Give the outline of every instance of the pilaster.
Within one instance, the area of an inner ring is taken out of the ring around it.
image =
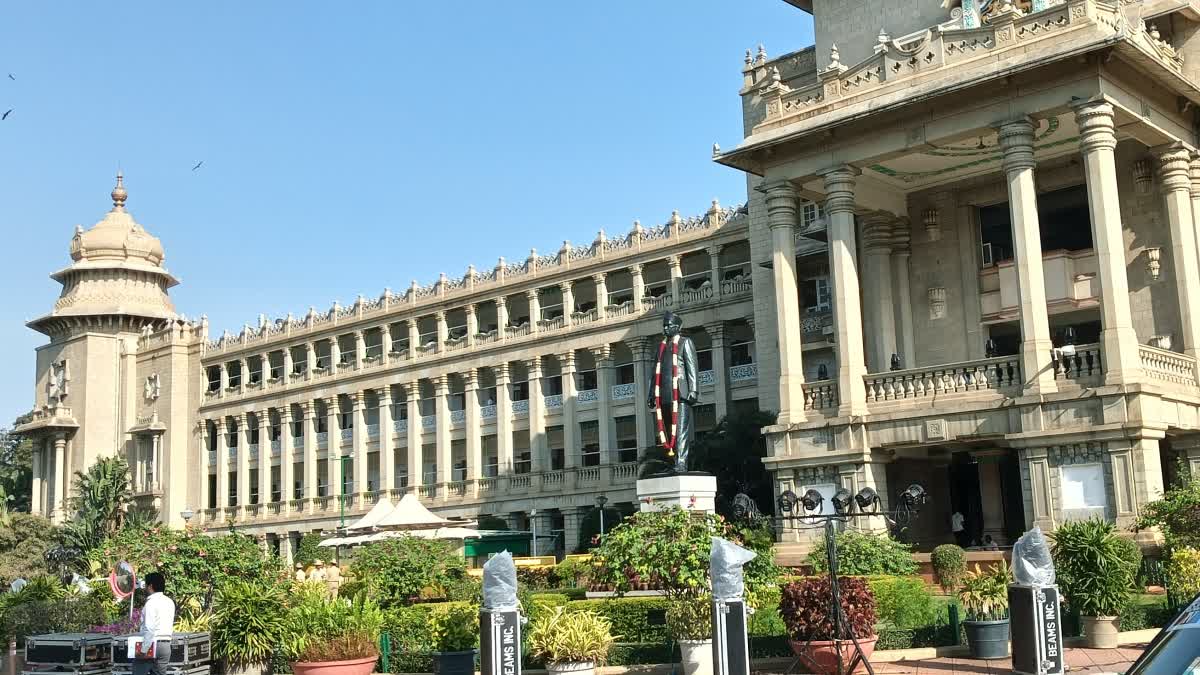
[[[1196,235],[1191,211],[1191,170],[1189,153],[1181,143],[1157,149],[1160,172],[1160,184],[1165,201],[1166,213],[1171,232],[1173,272],[1175,277],[1183,342],[1183,352],[1194,359],[1200,356],[1200,264],[1197,259]]]
[[[528,413],[532,472],[541,472],[547,470],[549,466],[545,429],[545,407],[542,382],[542,376],[541,357],[536,356],[526,361],[528,376]]]
[[[506,297],[500,296],[495,299],[496,306],[497,324],[497,339],[501,341],[506,340],[506,330],[509,323],[509,317]]]
[[[596,299],[597,315],[598,319],[603,320],[607,317],[607,308],[609,304],[609,296],[608,292],[605,272],[600,272],[592,275]]]
[[[709,260],[710,276],[709,280],[712,290],[714,299],[719,298],[721,291],[721,271],[720,256],[723,246],[720,244],[714,244],[709,246],[706,250],[709,256]]]
[[[676,254],[667,256],[672,302],[679,303],[682,298],[683,283],[680,256]]]
[[[369,480],[369,457],[367,449],[367,444],[369,433],[367,429],[366,414],[366,392],[361,390],[350,395],[352,426],[353,484],[353,492],[363,496],[370,491]]]
[[[559,356],[561,367],[563,397],[563,413],[562,417],[564,441],[564,467],[568,469],[578,467],[582,464],[581,457],[581,449],[579,441],[579,425],[576,414],[577,402],[576,358],[574,351],[568,351]]]
[[[270,429],[270,417],[269,408],[264,408],[257,414],[259,439],[258,446],[258,498],[257,502],[260,506],[260,517],[265,515],[265,505],[271,501],[271,481],[272,471]]]
[[[288,513],[287,504],[295,498],[295,451],[291,429],[292,425],[290,405],[285,404],[279,409],[280,431],[280,491],[281,513]]]
[[[497,440],[497,473],[512,472],[514,459],[513,452],[512,403],[510,371],[509,364],[505,362],[493,367],[496,385],[496,418]]]
[[[895,303],[898,339],[898,349],[901,355],[902,367],[907,368],[916,367],[914,328],[910,285],[911,273],[910,265],[911,255],[911,233],[910,224],[905,217],[897,220],[892,229],[892,266]]]
[[[705,324],[705,329],[710,339],[711,344],[712,364],[714,387],[713,399],[715,408],[715,415],[718,422],[727,416],[729,407],[728,371],[726,353],[726,340],[725,325],[723,321]]]
[[[482,445],[480,433],[480,410],[478,388],[478,371],[474,368],[468,368],[463,374],[465,381],[465,431],[467,470],[466,478],[474,486],[482,476]]]
[[[598,413],[598,425],[601,462],[607,464],[617,462],[615,444],[613,440],[614,434],[614,421],[611,412],[612,401],[611,394],[613,383],[613,364],[610,345],[605,345],[590,349],[596,364],[597,386],[599,390]]]
[[[339,401],[337,396],[325,398],[327,423],[326,441],[327,455],[327,496],[339,498],[342,492],[341,475],[341,458],[339,414]]]
[[[889,368],[892,354],[897,353],[897,344],[894,317],[894,300],[892,290],[891,252],[893,243],[893,224],[895,217],[888,212],[876,211],[862,217],[864,272],[863,294],[867,324],[865,335],[869,358],[868,372],[886,372]]]
[[[645,295],[645,289],[642,263],[634,263],[629,266],[631,277],[631,282],[633,297],[633,310],[640,313],[642,306],[642,301]]]
[[[541,311],[539,293],[539,289],[528,289],[525,293],[529,310],[529,330],[531,334],[537,333],[539,329],[539,323],[541,319]]]
[[[445,350],[448,337],[448,329],[446,317],[446,312],[443,310],[439,310],[435,313],[436,327],[436,335],[437,343],[435,349],[436,353],[441,353]]]
[[[575,312],[575,305],[573,291],[573,282],[567,281],[560,284],[560,289],[562,300],[563,322],[564,326],[571,326],[573,322],[572,314]]]
[[[475,303],[470,303],[465,307],[466,321],[466,330],[465,343],[468,347],[474,345],[477,333],[479,332],[478,328],[477,307]]]
[[[390,385],[385,385],[377,389],[378,413],[378,423],[379,429],[378,436],[380,489],[384,491],[391,491],[397,487],[395,477],[395,463],[394,424],[392,407],[393,403]]]
[[[651,444],[651,433],[650,414],[646,404],[649,395],[650,379],[649,366],[651,345],[655,343],[650,338],[637,338],[628,343],[631,349],[634,361],[635,393],[634,407],[635,411],[635,424],[639,458],[642,449]]]
[[[414,490],[423,484],[424,476],[422,437],[421,413],[419,407],[419,381],[415,380],[404,384],[408,420],[407,429],[407,466],[408,488]]]
[[[247,515],[246,507],[250,505],[250,476],[248,420],[248,414],[242,413],[237,416],[237,435],[238,439],[237,454],[237,496],[238,516],[239,520],[245,520]],[[244,384],[246,377],[246,372],[243,368],[241,379]]]
[[[317,410],[315,401],[305,401],[300,404],[301,408],[304,458],[303,470],[304,474],[303,484],[304,496],[307,501],[306,507],[309,513],[312,513],[318,493],[318,452],[316,436]]]
[[[437,483],[442,486],[452,481],[452,467],[450,425],[449,392],[449,385],[448,376],[440,375],[433,378],[435,405],[435,423],[436,471]]]
[[[364,330],[355,330],[353,334],[355,341],[355,350],[354,367],[356,370],[361,369],[363,363],[366,356],[366,347]]]

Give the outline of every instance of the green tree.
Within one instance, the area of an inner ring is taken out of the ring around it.
[[[8,527],[0,527],[0,582],[6,584],[19,577],[28,579],[33,576],[49,573],[50,569],[45,558],[45,552],[54,544],[55,528],[48,519],[30,514],[16,513],[10,515]]]
[[[593,582],[610,586],[619,594],[632,590],[638,581],[647,581],[664,591],[671,600],[695,599],[707,591],[711,542],[713,536],[725,536],[726,528],[722,518],[713,514],[697,513],[675,507],[656,511],[639,512],[631,516],[622,524],[606,534],[601,543],[592,553],[597,566],[593,572]]]
[[[125,521],[128,508],[132,501],[129,466],[121,456],[101,458],[84,472],[76,472],[67,506],[72,516],[61,530],[60,542],[64,550],[78,552],[79,559],[85,558],[87,554],[100,546],[104,540],[120,531]]]
[[[466,561],[445,541],[422,539],[410,536],[396,538],[369,544],[356,552],[352,565],[352,575],[366,584],[369,594],[386,607],[404,604],[430,590],[436,595],[444,596],[446,587],[460,582],[466,575]]]
[[[1167,490],[1161,499],[1151,502],[1145,506],[1137,523],[1139,529],[1157,527],[1162,532],[1166,545],[1172,549],[1181,547],[1200,548],[1200,475],[1191,475],[1180,483]]]
[[[8,523],[8,514],[12,512],[29,512],[31,508],[32,484],[32,441],[9,430],[0,429],[0,525]]]
[[[293,557],[294,563],[299,563],[302,567],[306,568],[311,565],[317,560],[321,558],[321,550],[319,546],[321,539],[320,535],[314,532],[310,532],[303,535],[299,541],[296,552]]]
[[[690,468],[712,474],[717,477],[718,512],[727,518],[733,518],[732,498],[738,494],[745,494],[752,498],[760,511],[765,514],[774,514],[774,491],[772,475],[762,462],[767,453],[766,442],[761,430],[776,423],[779,414],[772,412],[755,410],[747,413],[732,412],[720,421],[714,430],[697,439],[689,459]]]

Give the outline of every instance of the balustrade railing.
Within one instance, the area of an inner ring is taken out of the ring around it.
[[[757,379],[758,372],[756,363],[752,363],[729,367],[729,381],[733,383],[748,381],[752,381]]]
[[[611,399],[615,401],[631,399],[635,397],[636,389],[636,385],[633,383],[627,383],[625,384],[621,384],[613,385],[611,391]]]
[[[417,496],[420,498],[424,498],[431,499],[437,496],[437,486],[432,484],[425,484],[417,487]]]
[[[594,389],[588,389],[588,390],[577,391],[576,400],[579,403],[585,403],[598,402],[599,399],[598,390]]]
[[[699,372],[699,384],[710,386],[715,385],[715,374],[713,370],[705,370]]]
[[[590,483],[599,482],[601,477],[601,472],[600,467],[596,466],[597,467],[584,467],[577,470],[577,477],[579,482],[584,483]]]
[[[835,408],[839,405],[837,383],[830,381],[804,383],[803,389],[805,398],[804,410],[823,410]]]
[[[273,502],[266,505],[266,513],[268,517],[276,517],[281,515],[283,505],[279,502]]]
[[[464,497],[467,493],[467,483],[464,481],[455,481],[447,484],[447,491],[449,496],[458,497]]]
[[[493,404],[489,405],[480,406],[480,419],[495,419],[497,415],[497,406]]]
[[[1099,344],[1077,345],[1072,355],[1060,355],[1052,363],[1056,380],[1073,380],[1078,381],[1099,379],[1103,373],[1101,362],[1101,349]]]
[[[400,434],[406,433],[408,430],[408,419],[399,419],[393,421],[393,428],[395,433]]]
[[[476,484],[478,495],[492,495],[496,490],[496,478],[482,478],[477,480]]]
[[[544,402],[546,410],[559,409],[563,407],[563,395],[550,395],[544,397]]]
[[[465,410],[460,409],[450,411],[450,418],[451,424],[455,426],[462,425],[465,423]]]
[[[348,442],[352,440],[353,436],[353,428],[344,428],[340,430],[339,438],[343,442]]]
[[[1196,363],[1193,358],[1183,354],[1145,345],[1139,345],[1139,355],[1143,372],[1148,378],[1165,382],[1193,387],[1197,385]]]
[[[606,314],[609,318],[617,318],[634,314],[634,303],[630,300],[617,304],[610,304],[605,308]]]
[[[628,462],[625,463],[610,465],[610,469],[611,481],[614,483],[631,481],[636,480],[638,471],[638,462]]]
[[[422,430],[431,430],[436,428],[436,415],[428,415],[420,417],[420,422]]]
[[[528,400],[518,400],[512,402],[512,411],[514,415],[528,415],[529,409],[529,404]]]
[[[289,502],[290,511],[293,513],[302,512],[307,501],[306,499],[296,499]]]
[[[521,474],[519,475],[512,475],[508,477],[509,488],[512,490],[526,490],[530,488],[532,479],[530,474]]]
[[[560,487],[564,484],[564,479],[565,473],[561,471],[555,471],[541,474],[541,484],[543,488]]]
[[[706,284],[698,288],[690,289],[685,289],[680,292],[680,297],[683,304],[688,304],[704,302],[711,300],[714,294],[711,285]]]
[[[328,444],[328,432],[317,432],[316,436],[318,444]]]
[[[922,398],[957,393],[984,391],[996,391],[1020,386],[1022,381],[1019,356],[1006,356],[976,361],[894,371],[865,376],[867,402]]]
[[[281,440],[271,440],[270,443],[270,451],[273,456],[276,456],[280,454],[282,445],[281,444]]]
[[[721,281],[721,293],[723,296],[728,295],[735,295],[749,293],[752,291],[752,282],[751,277],[746,276],[733,279],[729,279]]]

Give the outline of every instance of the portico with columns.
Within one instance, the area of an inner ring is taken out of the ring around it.
[[[1191,444],[1200,414],[1195,345],[1200,343],[1200,329],[1192,325],[1200,285],[1192,187],[1196,148],[1189,110],[1200,99],[1163,36],[1135,32],[1129,44],[1104,44],[1110,7],[1096,0],[1069,0],[1034,12],[998,11],[980,28],[992,41],[965,49],[951,17],[936,32],[881,38],[874,55],[852,64],[806,50],[775,59],[747,55],[743,93],[749,131],[741,145],[714,160],[747,172],[759,186],[750,203],[751,239],[768,250],[775,303],[755,319],[775,332],[780,360],[780,422],[766,429],[777,492],[869,485],[889,502],[912,482],[922,483],[937,502],[907,536],[923,548],[950,541],[949,514],[961,510],[972,523],[977,543],[985,532],[1002,543],[1036,523],[1049,528],[1068,519],[1099,514],[1125,526],[1163,490],[1167,448]],[[815,238],[827,243],[835,340],[836,392],[817,398],[797,355],[808,354],[794,295],[800,241]],[[822,225],[816,232],[799,221],[801,199],[821,204]],[[807,547],[806,532],[788,528],[780,536],[798,551]],[[1007,71],[989,65],[1008,49],[1024,49]],[[1155,86],[1176,88],[1179,106],[1159,105]],[[918,69],[903,61],[898,50],[929,55]],[[1072,61],[1058,56],[1070,48],[1084,51]]]

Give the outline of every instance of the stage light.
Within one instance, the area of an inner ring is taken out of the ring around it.
[[[839,488],[831,499],[835,512],[840,514],[848,512],[852,503],[852,497],[848,490],[844,488]]]
[[[904,507],[911,510],[922,506],[926,501],[928,497],[927,493],[921,485],[914,483],[901,493],[900,498]]]
[[[870,487],[864,487],[858,493],[855,498],[860,510],[866,512],[870,508],[872,511],[877,509],[879,505],[879,497],[876,491]]]
[[[808,489],[801,499],[801,503],[806,511],[815,512],[820,510],[824,500],[823,496],[816,489]]]

